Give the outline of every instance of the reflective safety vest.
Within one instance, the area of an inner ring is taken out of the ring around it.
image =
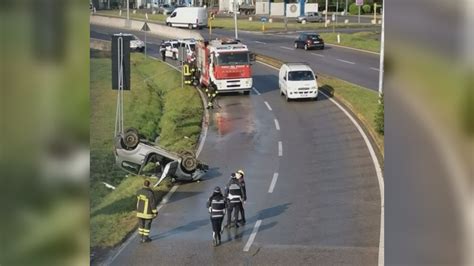
[[[231,180],[229,183],[228,189],[228,193],[227,197],[231,203],[237,203],[241,202],[243,193],[242,190],[242,188],[238,182],[237,179],[231,179]]]
[[[220,196],[216,196],[212,198],[210,204],[210,210],[211,218],[217,218],[224,217],[226,205],[225,202],[224,197]]]
[[[137,195],[137,203],[136,205],[137,217],[145,219],[150,219],[154,218],[157,214],[156,205],[156,201],[153,192],[150,188],[146,187],[145,187],[137,191],[136,197]]]

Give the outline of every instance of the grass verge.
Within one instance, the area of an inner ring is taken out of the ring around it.
[[[134,213],[135,193],[143,184],[144,177],[128,176],[115,165],[115,161],[113,153],[113,141],[116,101],[116,91],[111,90],[111,64],[110,55],[93,51],[90,66],[91,132],[91,180],[90,184],[91,212],[90,223],[92,252],[100,254],[100,250],[113,247],[120,243],[135,229],[137,220]],[[203,108],[198,92],[191,87],[180,88],[180,74],[165,64],[151,58],[145,59],[142,54],[134,53],[131,56],[131,91],[124,91],[124,123],[126,127],[137,127],[148,139],[153,140],[159,135],[161,146],[175,151],[181,149],[195,149],[200,133]],[[163,181],[155,191],[158,202],[169,189],[172,184]],[[101,182],[106,182],[116,186],[115,190],[107,189]]]
[[[382,156],[384,155],[384,136],[378,133],[376,130],[375,116],[378,108],[378,93],[363,87],[323,74],[318,74],[318,78],[319,88],[332,97],[334,97],[341,102],[351,110],[363,124],[371,136],[378,148]],[[281,68],[282,62],[276,59],[267,56],[257,55],[257,61],[263,62],[278,68]]]
[[[363,31],[365,32],[349,33],[340,33],[340,43],[337,43],[337,33],[320,33],[326,43],[333,44],[355,48],[369,51],[379,53],[380,51],[380,32],[373,32]]]

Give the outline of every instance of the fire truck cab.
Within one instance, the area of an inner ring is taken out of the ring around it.
[[[216,39],[208,42],[200,41],[197,44],[197,68],[200,73],[200,80],[201,85],[207,87],[214,86],[218,92],[242,92],[245,94],[249,94],[253,84],[250,57],[250,53],[246,45],[237,40],[224,40]]]

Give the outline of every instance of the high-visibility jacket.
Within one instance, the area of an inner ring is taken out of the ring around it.
[[[229,200],[230,203],[238,203],[242,201],[243,194],[243,190],[241,185],[239,181],[235,178],[231,178],[226,189],[226,195]]]
[[[218,193],[214,193],[209,199],[207,203],[207,207],[209,208],[209,213],[210,211],[211,218],[219,218],[224,217],[227,206],[225,199],[222,194]]]
[[[137,217],[147,219],[153,219],[157,214],[156,206],[156,202],[153,191],[149,188],[148,187],[144,187],[139,190],[138,190],[136,195],[137,197],[136,212],[137,210]]]

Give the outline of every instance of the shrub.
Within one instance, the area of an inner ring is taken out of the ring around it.
[[[366,4],[362,6],[362,9],[363,13],[371,13],[371,6],[367,4]]]
[[[349,7],[349,13],[353,15],[357,15],[359,11],[357,10],[359,10],[358,6],[354,3],[352,3]]]
[[[376,112],[374,120],[375,120],[375,125],[377,132],[378,132],[382,135],[384,135],[384,100],[383,93],[382,96],[380,98],[380,103]]]

